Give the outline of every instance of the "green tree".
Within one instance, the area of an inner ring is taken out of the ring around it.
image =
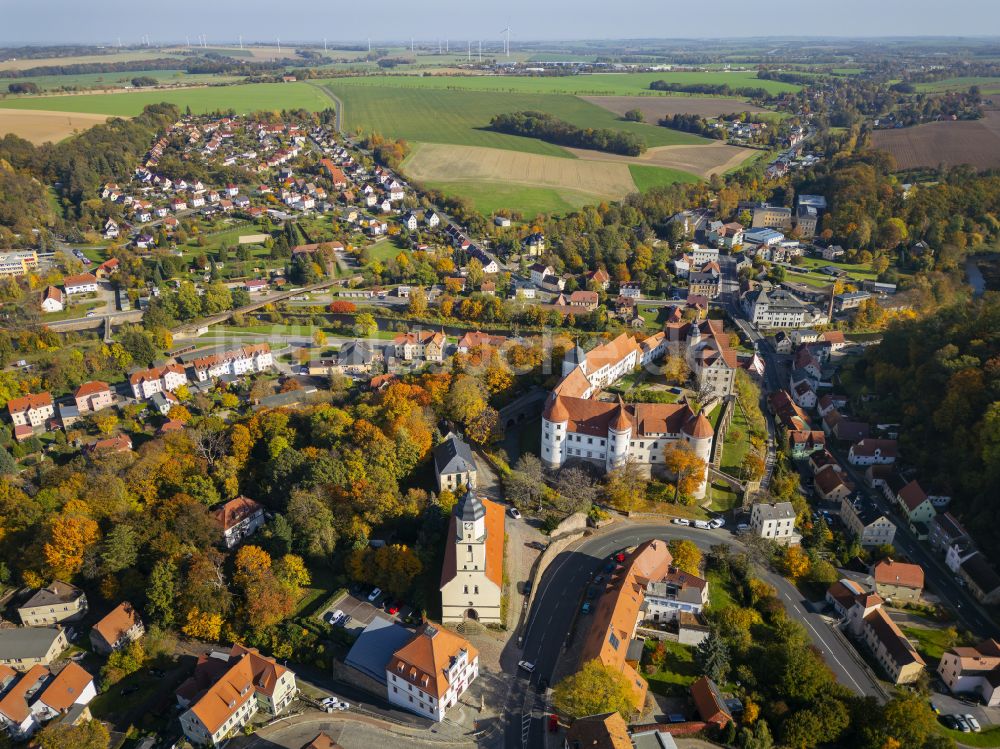
[[[17,469],[16,462],[8,450],[2,446],[0,446],[0,475],[7,475],[15,473]]]
[[[717,683],[725,681],[729,671],[730,665],[729,647],[714,629],[708,637],[697,646],[694,656],[695,661],[698,665],[700,671]]]
[[[177,577],[177,568],[170,560],[160,560],[154,565],[150,575],[147,590],[147,611],[152,619],[165,627],[171,627],[175,620],[175,604]]]
[[[126,524],[116,524],[103,539],[101,551],[101,563],[102,571],[106,573],[116,573],[134,566],[138,557],[140,545],[139,533],[130,525]]]
[[[576,718],[610,712],[618,712],[627,720],[637,709],[636,699],[630,683],[623,674],[602,664],[599,660],[595,659],[584,664],[579,671],[565,678],[553,688],[553,703],[559,711]]]
[[[356,337],[367,338],[373,335],[377,330],[377,323],[373,316],[369,313],[359,313],[355,318],[353,332]]]

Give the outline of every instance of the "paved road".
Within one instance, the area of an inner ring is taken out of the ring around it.
[[[737,547],[743,546],[727,531],[708,531],[670,524],[629,524],[603,534],[585,539],[572,545],[552,562],[538,584],[538,594],[528,620],[522,658],[535,663],[536,667],[529,680],[522,670],[508,703],[505,745],[511,749],[543,745],[543,704],[536,690],[539,679],[543,677],[550,682],[558,660],[563,652],[585,587],[613,551],[654,538],[691,540],[704,550],[715,544],[728,543]],[[855,653],[831,633],[828,623],[822,616],[806,611],[802,597],[788,581],[769,571],[758,571],[761,578],[776,588],[791,618],[802,623],[809,635],[840,682],[857,693],[883,698],[880,688],[857,662]]]

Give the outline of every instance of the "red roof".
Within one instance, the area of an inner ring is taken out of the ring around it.
[[[12,414],[35,409],[51,406],[53,401],[51,395],[47,392],[30,394],[8,400],[8,411]]]
[[[107,383],[100,381],[91,381],[83,384],[75,391],[74,396],[76,398],[92,395],[110,390],[109,385]]]
[[[245,519],[263,511],[263,506],[257,502],[245,496],[241,496],[225,503],[213,513],[216,519],[222,526],[224,530],[229,530]]]
[[[97,278],[92,273],[82,273],[84,274],[74,275],[64,277],[64,287],[68,288],[78,286],[93,284],[97,282]]]
[[[876,584],[882,584],[899,586],[917,589],[922,589],[924,585],[924,571],[920,565],[898,562],[891,559],[887,559],[876,564],[873,570],[873,576]]]

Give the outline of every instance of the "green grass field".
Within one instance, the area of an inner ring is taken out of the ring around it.
[[[700,181],[699,177],[690,173],[677,170],[653,166],[630,164],[629,170],[636,185],[640,192],[644,193],[653,188],[678,183],[695,183]]]
[[[901,629],[908,639],[912,641],[918,651],[932,667],[939,661],[944,651],[951,647],[954,643],[954,633],[942,628],[930,628],[911,626],[901,626]]]
[[[939,81],[915,84],[916,91],[923,93],[932,93],[950,91],[964,91],[973,86],[979,86],[983,93],[995,93],[1000,92],[1000,77],[968,76],[943,79]]]
[[[547,155],[567,155],[561,147],[540,140],[497,133],[486,129],[493,115],[523,110],[543,111],[580,127],[613,129],[635,133],[641,137],[648,147],[708,143],[700,137],[650,124],[625,122],[611,112],[574,96],[552,94],[506,93],[503,97],[487,91],[408,88],[382,84],[383,79],[348,78],[323,82],[322,86],[340,98],[344,105],[344,126],[347,131],[363,130],[412,141],[503,148]],[[428,78],[414,78],[422,82]]]
[[[9,98],[0,102],[0,108],[9,108],[104,114],[122,116],[138,115],[146,105],[163,102],[175,103],[182,108],[189,106],[194,114],[231,109],[241,114],[255,111],[300,108],[312,111],[318,111],[332,107],[332,101],[317,88],[305,83],[268,83],[170,90],[158,90],[128,93]]]
[[[472,202],[478,212],[487,216],[502,208],[518,210],[526,216],[534,216],[538,214],[566,214],[600,201],[592,194],[572,190],[511,184],[501,184],[457,181],[425,183],[427,187],[467,198]]]
[[[337,80],[338,84],[366,87],[374,85],[398,88],[469,90],[514,93],[595,95],[665,95],[648,89],[651,82],[659,80],[685,84],[727,84],[732,87],[760,87],[772,93],[796,92],[802,87],[781,82],[757,79],[755,72],[710,72],[603,73],[586,75],[533,77],[515,76],[382,76]]]
[[[0,93],[5,93],[10,83],[34,82],[41,89],[46,91],[67,88],[89,89],[98,88],[119,88],[129,84],[133,78],[141,76],[154,78],[163,84],[182,84],[191,85],[217,83],[238,80],[238,77],[206,74],[188,74],[182,70],[138,70],[109,73],[90,73],[84,74],[31,76],[14,79],[0,79]]]
[[[688,686],[699,676],[698,668],[694,661],[693,648],[676,642],[663,641],[667,652],[662,667],[652,674],[643,674],[649,685],[650,690],[660,694],[686,694]]]

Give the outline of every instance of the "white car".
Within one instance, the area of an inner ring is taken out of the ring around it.
[[[517,663],[519,668],[524,670],[530,674],[535,670],[535,664],[526,660],[522,660]]]
[[[686,526],[689,525],[689,521],[687,519],[679,518],[674,518],[672,521],[673,524],[682,525]]]
[[[327,617],[327,622],[331,625],[336,625],[344,616],[344,612],[338,609],[329,613]]]
[[[694,527],[701,529],[709,529],[712,527],[707,521],[699,520],[695,520],[693,523]]]
[[[970,714],[966,714],[962,716],[970,726],[973,732],[981,732],[981,726],[977,719]]]
[[[740,523],[737,527],[737,531],[740,532],[744,532],[750,530],[750,526],[748,524],[744,523]]]
[[[368,602],[373,603],[381,596],[382,592],[379,588],[374,588],[371,592],[367,598]]]
[[[723,518],[716,518],[708,522],[709,526],[714,529],[720,528],[724,526],[725,522]]]
[[[337,697],[330,697],[322,700],[320,704],[329,712],[336,710],[339,711],[344,711],[350,708],[349,702],[339,700]]]
[[[516,507],[512,507],[508,510],[510,517],[516,520],[520,520],[522,516],[518,509]]]

